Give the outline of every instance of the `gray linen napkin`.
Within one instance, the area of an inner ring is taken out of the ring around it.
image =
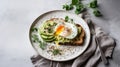
[[[41,57],[41,56],[37,54],[31,57],[31,60],[35,67],[96,67],[99,62],[100,62],[101,58],[100,57],[101,55],[99,49],[100,48],[96,45],[95,40],[95,39],[94,35],[92,35],[90,44],[89,45],[89,46],[83,54],[76,58],[72,60],[63,62],[59,62],[48,60],[46,59]],[[104,32],[102,29],[92,22],[95,27],[96,36],[98,37],[100,42],[99,42],[106,57],[111,57],[112,55],[113,50],[115,46],[115,43],[114,39]],[[86,19],[85,17],[84,19]],[[90,27],[91,30],[91,27],[89,26]],[[89,25],[89,22],[88,24]]]

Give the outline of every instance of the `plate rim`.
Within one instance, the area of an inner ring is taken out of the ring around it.
[[[30,43],[34,49],[35,51],[36,53],[37,51],[37,54],[46,59],[53,61],[57,61],[62,62],[71,60],[76,58],[84,53],[88,47],[91,39],[91,37],[90,33],[89,34],[90,35],[88,43],[88,46],[81,52],[82,53],[77,56],[70,59],[64,60],[56,60],[47,58],[39,54],[39,53],[35,47],[34,46],[31,39],[31,34],[32,30],[31,32],[32,27],[34,27],[34,26],[37,22],[37,20],[38,22],[41,17],[42,16],[43,16],[52,12],[65,12],[69,13],[74,14],[74,13],[63,10],[50,10],[52,11],[48,11],[41,14],[36,18],[35,19],[32,23],[29,28],[29,39]],[[86,22],[85,24],[87,25],[88,29],[89,33],[91,31],[90,30],[89,26],[88,26],[87,22],[81,18],[84,22]],[[77,15],[76,15],[76,16],[80,17]]]

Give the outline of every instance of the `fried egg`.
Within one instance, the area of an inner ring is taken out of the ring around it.
[[[78,33],[77,31],[77,27],[73,24],[68,22],[60,22],[56,25],[55,30],[55,35],[64,37],[65,38],[72,39],[76,37]]]

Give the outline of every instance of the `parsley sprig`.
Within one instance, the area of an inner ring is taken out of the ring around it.
[[[71,4],[67,4],[63,5],[63,9],[68,10],[66,11],[71,10],[74,8],[75,8],[75,13],[77,14],[81,14],[79,13],[85,12],[83,11],[89,8],[91,8],[93,10],[93,14],[97,17],[103,16],[102,15],[98,9],[98,4],[97,0],[93,0],[90,2],[88,8],[87,6],[86,8],[87,4],[83,4],[82,1],[83,0],[71,0]]]
[[[72,10],[73,9],[73,5],[71,4],[69,5],[65,4],[64,6],[63,4],[63,9],[68,10]]]
[[[60,53],[61,51],[62,50],[56,48],[55,50],[54,48],[52,52],[53,54],[54,55],[62,54]]]
[[[41,41],[38,37],[40,37],[36,34],[32,34],[32,40],[34,43],[38,43],[40,47],[40,48],[44,50],[46,46],[46,43]],[[34,32],[38,32],[38,29],[36,28],[32,28],[31,31]]]
[[[93,14],[97,17],[98,17],[102,16],[101,12],[97,9],[94,9]]]

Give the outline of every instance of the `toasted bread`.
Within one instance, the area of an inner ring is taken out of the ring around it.
[[[79,40],[75,41],[74,40],[74,44],[79,45],[83,44],[85,35],[85,33],[83,29],[80,25],[77,24],[77,26],[80,26],[82,30],[81,29],[81,34],[79,34],[80,36],[79,35]]]

